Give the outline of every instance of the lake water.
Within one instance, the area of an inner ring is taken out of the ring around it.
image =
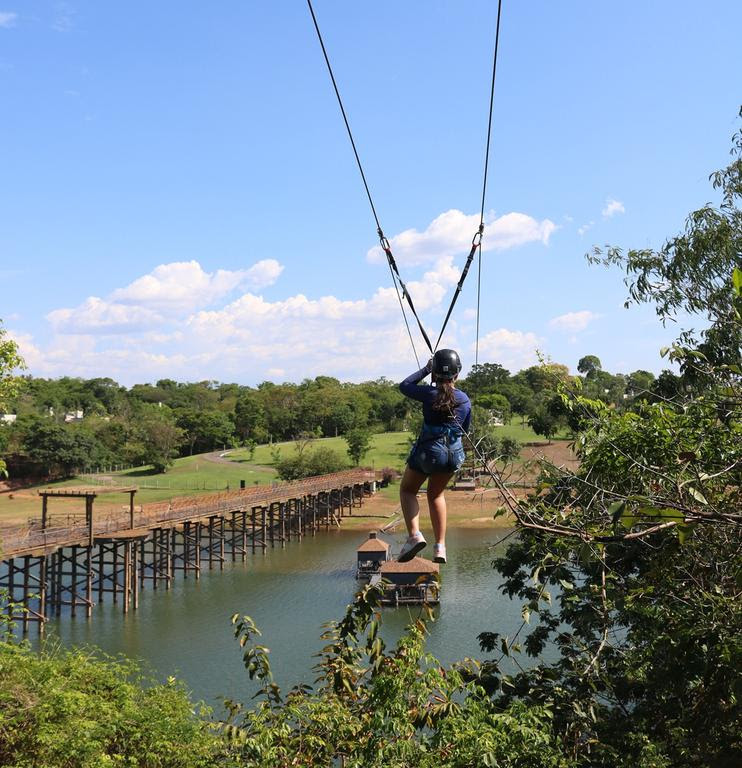
[[[138,611],[125,615],[109,601],[95,606],[92,620],[66,617],[48,623],[49,635],[58,637],[64,645],[94,645],[109,653],[141,659],[160,678],[176,674],[198,698],[221,710],[219,698],[225,696],[246,701],[255,689],[242,665],[241,652],[233,635],[230,618],[233,613],[250,614],[263,633],[260,642],[269,647],[274,678],[285,691],[298,682],[314,683],[314,656],[321,648],[322,623],[341,618],[359,585],[354,576],[356,549],[368,534],[361,531],[335,530],[289,543],[285,549],[277,548],[236,563],[226,562],[224,570],[204,571],[200,580],[177,578],[169,591],[148,587],[141,591]],[[492,546],[505,532],[498,530],[452,529],[448,536],[449,563],[442,567],[442,588],[435,622],[429,625],[428,650],[446,664],[468,656],[482,658],[476,639],[479,632],[489,630],[512,636],[521,624],[520,603],[508,600],[499,590],[500,579],[490,566],[496,551]],[[389,646],[395,641],[406,624],[419,613],[415,608],[384,608],[382,636]],[[390,538],[397,552],[404,537],[400,533]]]

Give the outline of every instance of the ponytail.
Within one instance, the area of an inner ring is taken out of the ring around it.
[[[436,383],[437,392],[432,407],[434,410],[446,412],[451,415],[456,404],[455,391],[453,380],[437,380]]]

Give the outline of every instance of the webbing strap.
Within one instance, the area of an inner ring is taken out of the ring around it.
[[[405,284],[402,279],[398,269],[388,241],[380,227],[378,231],[381,246],[385,253],[391,270],[402,288],[402,292],[417,322],[420,331],[432,356],[434,350],[428,336],[416,311],[410,294]]]
[[[472,246],[466,261],[463,271],[457,285],[445,318],[438,338],[436,342],[435,349],[437,349],[459,295],[461,292],[466,278],[475,254],[481,246],[481,240],[484,229],[483,223],[480,223],[479,228],[472,241]]]

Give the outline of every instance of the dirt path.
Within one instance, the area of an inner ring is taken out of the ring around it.
[[[219,464],[225,464],[235,466],[242,464],[248,464],[251,469],[262,471],[272,471],[275,469],[269,466],[253,464],[242,460],[235,461],[227,457],[231,450],[226,451],[217,451],[205,454],[203,454],[203,458],[208,461]]]
[[[486,491],[466,492],[447,490],[446,495],[449,528],[512,528],[512,521],[506,517],[498,517],[495,521],[493,514],[502,504],[502,497],[498,491]],[[352,516],[343,518],[343,528],[363,530],[377,530],[393,523],[392,529],[403,530],[404,524],[398,499],[391,498],[378,492],[375,496],[365,499],[362,509],[355,510]],[[423,527],[429,527],[429,517],[424,493],[418,495]]]

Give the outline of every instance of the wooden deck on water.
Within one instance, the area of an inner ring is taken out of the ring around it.
[[[154,588],[169,589],[177,572],[198,579],[202,568],[223,568],[226,559],[245,561],[247,554],[271,548],[340,524],[341,519],[363,503],[363,497],[375,491],[375,473],[362,470],[352,470],[293,482],[147,504],[136,509],[133,502],[135,487],[122,489],[131,495],[129,509],[97,519],[93,510],[95,498],[103,489],[83,488],[40,491],[43,506],[41,524],[0,529],[0,589],[6,590],[8,596],[0,610],[19,623],[25,633],[33,622],[43,631],[44,622],[68,609],[73,617],[81,610],[90,618],[94,602],[102,602],[108,593],[115,603],[121,602],[123,612],[137,608],[140,589],[149,584]],[[86,500],[84,523],[54,527],[54,516],[49,512],[49,498],[74,495]]]

